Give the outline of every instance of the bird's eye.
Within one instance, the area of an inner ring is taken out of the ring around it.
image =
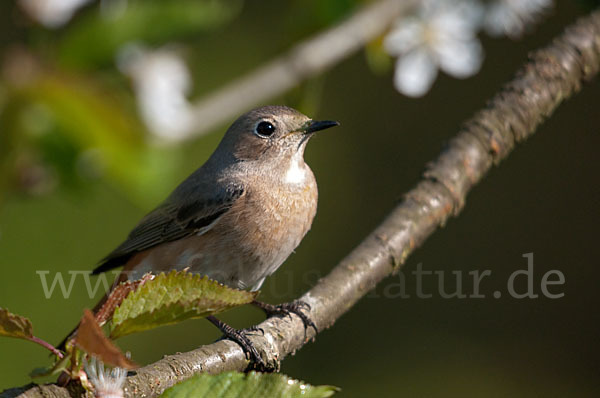
[[[258,135],[262,137],[268,137],[272,135],[275,131],[275,128],[272,123],[266,121],[262,121],[257,125],[255,130]]]

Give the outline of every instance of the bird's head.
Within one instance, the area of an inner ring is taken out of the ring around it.
[[[283,106],[265,106],[253,110],[239,117],[227,131],[221,145],[233,154],[236,160],[265,161],[282,160],[296,156],[302,156],[307,142],[315,132],[339,125],[336,121],[315,121],[303,114],[291,108]]]

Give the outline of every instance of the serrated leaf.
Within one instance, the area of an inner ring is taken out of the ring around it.
[[[0,308],[0,335],[10,337],[26,339],[28,340],[33,338],[32,324],[30,320],[24,317],[14,314],[3,308]]]
[[[62,358],[62,353],[53,346],[39,338],[35,337],[33,333],[31,321],[27,318],[14,314],[5,309],[0,307],[0,336],[4,336],[24,339],[40,345],[49,350],[58,357]]]
[[[211,279],[183,271],[172,271],[168,274],[162,273],[152,280],[148,281],[135,291],[128,295],[114,312],[111,327],[111,338],[118,338],[136,332],[152,329],[160,326],[172,324],[191,318],[200,318],[215,314],[237,306],[249,303],[256,297],[257,292],[251,292],[229,288]]]
[[[103,362],[112,366],[119,367],[125,369],[133,369],[138,366],[130,360],[105,336],[91,311],[86,309],[80,323],[75,340],[75,344],[84,351],[95,356]]]
[[[113,289],[104,303],[95,315],[96,322],[102,327],[109,319],[111,319],[116,308],[121,305],[123,301],[131,292],[136,290],[144,283],[153,278],[152,274],[148,273],[138,280],[122,282]]]
[[[273,398],[293,398],[297,397],[308,398],[314,398],[331,397],[339,388],[332,386],[314,386],[292,379],[285,375],[274,373],[265,373],[251,372],[247,373],[231,372],[227,372],[216,375],[202,374],[196,375],[164,391],[161,397],[166,398],[249,398],[255,397],[260,398],[266,397]]]

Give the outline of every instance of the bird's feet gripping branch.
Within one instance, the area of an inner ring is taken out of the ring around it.
[[[251,331],[261,330],[257,327],[253,327],[249,329],[239,330],[234,328],[213,316],[208,316],[207,319],[222,331],[225,337],[235,342],[241,346],[247,357],[251,362],[250,368],[265,372],[272,372],[278,370],[273,366],[267,365],[252,342],[245,333]],[[290,316],[294,314],[301,318],[306,331],[311,326],[318,334],[318,329],[316,325],[309,316],[302,311],[311,309],[309,304],[300,300],[275,305],[255,300],[250,303],[263,310],[267,317],[276,316]]]
[[[255,300],[250,303],[263,310],[267,317],[276,316],[291,316],[292,313],[300,317],[306,330],[311,326],[318,334],[318,329],[316,325],[309,316],[308,316],[301,310],[310,310],[311,308],[309,304],[300,300],[296,300],[291,302],[275,305]]]
[[[234,328],[213,316],[208,316],[206,319],[208,320],[221,330],[225,337],[235,342],[241,346],[247,357],[251,362],[249,369],[255,369],[264,372],[272,372],[276,370],[275,368],[267,365],[260,355],[258,351],[246,334],[246,330],[239,330]]]

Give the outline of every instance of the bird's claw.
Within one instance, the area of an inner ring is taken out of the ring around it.
[[[262,330],[256,326],[246,330],[238,330],[212,316],[206,318],[220,329],[225,338],[229,339],[237,343],[243,350],[247,359],[250,360],[253,369],[263,372],[273,372],[275,369],[267,365],[252,342],[248,337],[246,333],[251,331]]]
[[[312,327],[318,334],[318,329],[316,325],[302,310],[310,311],[311,307],[308,303],[300,300],[293,300],[295,301],[275,305],[258,301],[255,300],[252,304],[256,305],[264,311],[268,317],[276,315],[279,316],[291,316],[292,313],[300,317],[306,329]]]

